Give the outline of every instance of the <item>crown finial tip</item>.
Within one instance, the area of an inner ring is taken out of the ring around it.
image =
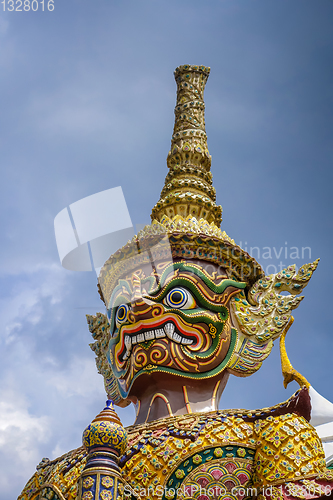
[[[181,65],[176,68],[174,72],[175,75],[182,72],[186,72],[195,71],[200,73],[206,73],[208,76],[210,72],[210,67],[205,66],[201,65],[196,65],[184,64],[186,65]]]
[[[171,219],[176,216],[193,217],[198,220],[203,219],[218,226],[221,222],[222,207],[216,205],[216,194],[212,182],[212,176],[210,172],[211,162],[211,157],[208,150],[204,116],[205,108],[203,97],[204,89],[211,69],[205,66],[185,64],[176,68],[175,73],[175,78],[177,85],[177,100],[175,110],[175,122],[170,150],[167,159],[169,170],[160,199],[152,211],[152,220],[162,221],[164,215]]]

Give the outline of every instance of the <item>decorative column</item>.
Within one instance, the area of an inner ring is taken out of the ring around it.
[[[83,444],[86,448],[88,452],[87,461],[86,465],[81,474],[78,486],[78,500],[121,500],[123,497],[123,484],[118,463],[120,458],[126,450],[127,442],[127,434],[117,414],[114,409],[113,402],[108,400],[104,409],[95,418],[83,433]]]
[[[198,220],[204,219],[209,223],[213,223],[219,227],[222,220],[222,207],[215,204],[216,196],[215,189],[212,185],[212,175],[210,171],[211,163],[211,157],[208,150],[204,114],[205,106],[203,98],[204,90],[210,71],[210,67],[188,65],[184,65],[177,68],[174,73],[177,86],[177,100],[175,110],[175,122],[170,151],[167,160],[169,170],[160,199],[153,209],[151,218],[160,221],[166,216],[171,219],[178,215],[183,218],[194,217]]]

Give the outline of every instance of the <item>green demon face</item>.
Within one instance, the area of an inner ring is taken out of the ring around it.
[[[237,338],[237,334],[230,317],[230,298],[242,291],[247,284],[229,279],[225,271],[212,264],[199,261],[185,261],[171,262],[158,262],[154,273],[148,274],[144,266],[125,278],[120,280],[113,292],[109,303],[108,314],[111,336],[108,349],[108,355],[114,376],[116,377],[123,397],[127,397],[135,380],[143,374],[155,372],[162,372],[188,378],[200,379],[213,377],[225,369],[234,351]]]
[[[203,379],[217,380],[228,374],[248,376],[257,371],[271,351],[274,339],[280,337],[290,323],[292,310],[298,306],[303,297],[298,296],[310,279],[319,261],[302,266],[297,272],[295,266],[290,266],[276,274],[262,277],[246,290],[246,283],[237,280],[228,269],[200,260],[156,260],[154,266],[142,264],[133,270],[125,272],[114,286],[108,303],[107,318],[101,314],[88,317],[89,327],[96,341],[92,346],[97,355],[98,371],[103,374],[108,395],[119,405],[127,405],[130,398],[135,399],[138,384],[145,384],[148,378],[141,375],[159,375],[159,388],[168,378],[176,377],[178,382],[183,379],[185,385],[191,380],[192,385]]]

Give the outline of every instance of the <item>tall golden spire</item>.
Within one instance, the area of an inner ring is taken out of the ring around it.
[[[213,262],[226,268],[240,281],[246,281],[250,286],[265,274],[255,259],[237,245],[220,227],[222,216],[222,207],[217,205],[215,190],[212,184],[211,159],[208,149],[205,129],[203,92],[210,72],[209,67],[184,65],[178,67],[174,72],[177,85],[177,98],[175,110],[175,122],[170,151],[167,160],[169,169],[160,198],[152,210],[152,224],[146,226],[127,244],[112,255],[105,263],[99,275],[99,284],[105,303],[108,307],[112,293],[119,280],[125,273],[134,272],[138,267],[138,252],[142,262],[151,263],[151,259],[158,260],[157,252],[169,260],[170,250],[174,259],[184,258],[186,248],[186,258]],[[108,394],[120,405],[126,406],[127,402],[122,399],[108,367],[107,357],[102,355],[97,363],[104,374]],[[98,330],[100,321],[97,317],[96,324],[90,320],[92,333]],[[156,254],[152,255],[151,250],[154,246]],[[162,241],[168,242],[163,248]]]
[[[211,157],[208,150],[204,115],[205,105],[203,99],[204,88],[211,68],[202,66],[183,65],[178,67],[174,73],[177,86],[177,100],[175,110],[175,122],[171,145],[167,160],[169,171],[166,177],[164,186],[162,190],[160,199],[152,210],[152,220],[162,221],[164,216],[171,218],[179,215],[185,218],[194,216],[197,220],[202,219],[219,227],[222,220],[222,207],[216,205],[216,194],[212,182],[212,175],[210,171],[211,163]]]

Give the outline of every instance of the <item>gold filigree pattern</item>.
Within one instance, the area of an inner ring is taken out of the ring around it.
[[[262,487],[269,485],[280,484],[289,480],[302,479],[315,475],[320,472],[325,470],[325,457],[321,442],[316,432],[303,417],[290,414],[275,417],[270,416],[264,420],[259,420],[255,422],[254,431],[256,436],[257,442],[261,446],[257,450],[255,458],[256,463],[256,467],[253,481],[255,486]]]
[[[270,275],[258,280],[252,287],[249,292],[247,301],[245,295],[233,299],[234,310],[242,331],[246,335],[251,337],[258,343],[266,342],[281,335],[290,319],[292,310],[296,308],[304,297],[296,297],[308,283],[313,273],[317,267],[319,259],[312,263],[302,266],[297,273],[294,265],[290,266],[278,273]],[[281,292],[289,292],[290,295],[281,295]]]
[[[272,500],[282,500],[283,496],[280,485],[293,487],[301,481],[305,488],[315,488],[316,496],[320,496],[320,484],[333,481],[333,472],[326,469],[322,445],[314,429],[303,417],[293,414],[255,418],[256,414],[260,415],[277,410],[279,406],[269,409],[248,411],[244,410],[230,410],[207,413],[193,414],[187,417],[182,416],[165,418],[157,421],[128,428],[128,446],[122,460],[122,471],[123,479],[134,492],[147,491],[158,492],[157,485],[167,488],[172,487],[171,481],[183,482],[193,469],[193,474],[205,469],[216,461],[221,465],[230,463],[233,468],[241,467],[241,461],[248,465],[243,484],[252,484],[260,491],[268,485],[272,486]],[[64,492],[64,498],[71,500],[76,498],[76,484],[86,460],[85,454],[82,448],[70,453],[53,462],[45,462],[28,484],[18,500],[35,500],[40,490],[44,487],[46,482],[57,487]],[[104,487],[111,492],[111,484],[107,475],[101,481]],[[68,468],[71,463],[75,463],[70,470],[70,482]],[[148,498],[161,498],[158,494]]]
[[[251,474],[251,481],[258,491],[266,485],[280,484],[286,481],[310,480],[315,481],[320,477],[333,477],[332,473],[326,469],[322,445],[315,431],[304,418],[293,414],[280,415],[255,420],[254,416],[265,410],[239,413],[228,417],[228,411],[215,413],[191,415],[188,423],[184,422],[184,417],[171,417],[154,423],[128,428],[129,440],[137,443],[140,442],[140,449],[136,444],[127,454],[123,468],[123,478],[137,493],[142,487],[154,489],[158,483],[167,488],[172,475],[181,482],[186,475],[181,464],[187,464],[186,467],[199,466],[205,463],[205,454],[212,450],[211,455],[214,459],[227,459],[232,462],[244,459],[250,464]],[[276,489],[274,500],[279,500],[280,489]],[[248,453],[253,450],[252,458]],[[135,441],[139,435],[141,441]],[[157,437],[153,436],[154,431]]]
[[[82,483],[84,488],[87,489],[91,488],[91,487],[94,483],[94,479],[92,477],[88,476],[86,477],[85,477]]]
[[[28,482],[18,499],[19,500],[35,500],[38,496],[40,491],[46,487],[55,492],[60,491],[63,498],[67,500],[75,500],[77,496],[77,482],[86,464],[86,450],[81,447],[51,461],[45,458],[37,468],[37,471]]]
[[[101,481],[103,486],[105,486],[105,488],[111,488],[112,485],[113,487],[113,478],[109,476],[103,476]]]

